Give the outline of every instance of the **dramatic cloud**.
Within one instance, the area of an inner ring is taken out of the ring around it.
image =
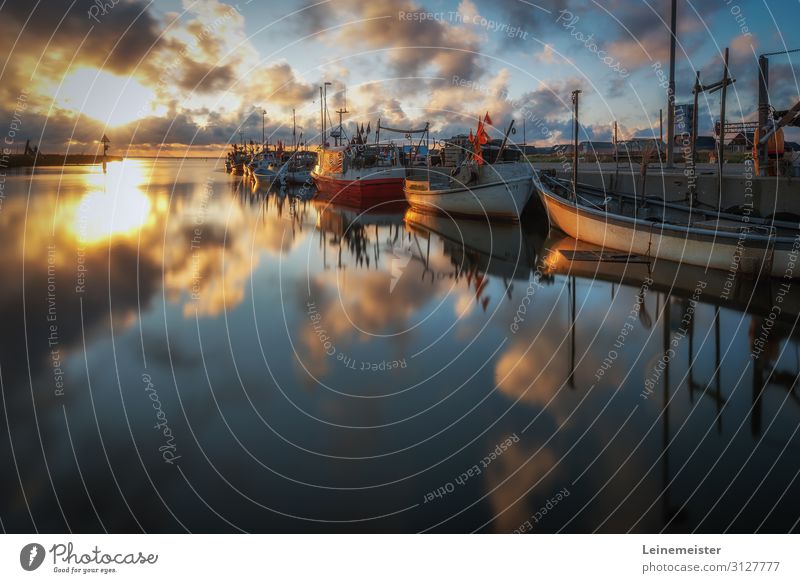
[[[48,151],[95,151],[104,132],[111,137],[115,148],[130,152],[195,149],[222,151],[232,139],[260,139],[262,111],[266,110],[265,131],[270,141],[291,139],[293,109],[305,141],[316,142],[320,130],[318,88],[327,80],[329,115],[344,105],[344,88],[348,88],[346,124],[380,119],[397,127],[418,127],[429,121],[434,134],[447,136],[469,130],[478,114],[489,111],[496,125],[504,128],[513,116],[537,144],[568,139],[571,115],[570,91],[583,89],[582,123],[587,137],[605,140],[615,119],[633,135],[657,126],[658,110],[666,105],[665,77],[668,66],[668,5],[637,0],[612,0],[601,4],[562,0],[491,2],[480,0],[447,0],[443,3],[341,0],[319,3],[302,0],[266,15],[255,3],[228,4],[219,0],[183,0],[165,10],[161,1],[123,0],[103,12],[90,0],[67,3],[46,0],[36,3],[10,2],[0,6],[0,46],[8,56],[0,73],[0,118],[7,126],[16,117],[19,128],[12,151],[28,138]],[[719,78],[723,48],[731,47],[730,72],[738,81],[729,94],[730,118],[752,119],[755,113],[756,54],[780,49],[783,41],[794,47],[791,30],[774,31],[757,22],[751,0],[743,0],[739,19],[721,2],[678,6],[677,100],[689,102],[695,70],[700,70],[705,81]],[[771,96],[777,108],[790,107],[799,92],[793,61],[784,56],[771,59]],[[704,97],[700,131],[709,132],[717,95]],[[607,65],[598,51],[624,69],[624,74]],[[509,36],[508,26],[520,33]]]
[[[457,23],[451,23],[442,18],[434,19],[430,10],[407,1],[380,0],[366,3],[355,0],[338,0],[312,7],[306,12],[303,29],[307,34],[319,34],[331,44],[357,51],[377,51],[373,58],[386,62],[392,74],[402,77],[424,76],[428,72],[445,77],[455,75],[472,78],[478,77],[482,71],[480,63],[480,45],[475,36]]]

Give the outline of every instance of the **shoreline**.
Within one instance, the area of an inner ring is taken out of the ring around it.
[[[79,154],[45,154],[29,155],[13,154],[6,157],[0,161],[0,168],[17,168],[43,166],[93,165],[100,164],[104,162],[114,162],[123,160],[123,156],[102,156]]]

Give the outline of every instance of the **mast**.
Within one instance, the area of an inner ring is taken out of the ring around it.
[[[671,7],[670,32],[670,54],[669,77],[668,93],[667,114],[667,151],[666,168],[674,168],[674,154],[673,147],[674,143],[675,89],[675,62],[676,40],[676,0],[671,0]]]
[[[572,176],[574,200],[577,202],[577,191],[578,169],[578,154],[579,120],[579,95],[582,90],[574,90],[572,93],[572,101],[574,105],[574,127],[573,144],[574,148],[573,155],[573,161]]]
[[[768,163],[767,154],[767,143],[760,143],[760,138],[767,130],[767,122],[770,108],[768,90],[769,61],[766,55],[760,55],[758,61],[759,72],[758,89],[758,113],[759,143],[757,146],[757,152],[759,172],[759,176],[766,176]]]
[[[724,68],[721,91],[720,106],[720,129],[718,157],[719,184],[718,193],[718,203],[717,207],[721,212],[723,191],[724,178],[723,174],[724,170],[724,152],[725,128],[726,101],[727,89],[729,82],[729,71],[728,67],[729,57],[729,49],[726,47],[724,55]]]
[[[325,130],[324,125],[323,102],[323,90],[322,86],[319,87],[320,97],[320,118],[321,122],[320,141],[322,147],[324,147],[324,136]]]
[[[691,178],[689,203],[690,207],[694,205],[696,197],[696,162],[697,158],[696,151],[696,144],[698,129],[698,105],[699,95],[702,90],[700,82],[700,71],[696,71],[696,78],[693,92],[694,94],[691,133],[690,166],[690,180]]]
[[[512,119],[506,131],[495,161],[495,163],[499,162],[502,158],[504,151],[507,146],[509,134],[510,134],[513,128],[514,124],[514,119]]]
[[[347,109],[346,100],[346,85],[344,88],[344,107],[337,110],[336,112],[339,116],[339,124],[338,135],[336,138],[336,144],[341,146],[342,142],[343,122],[343,114],[349,113]]]
[[[323,116],[323,143],[327,143],[327,118],[328,114],[327,105],[327,88],[332,82],[324,82],[323,89],[324,87],[323,96],[323,107],[324,111]]]

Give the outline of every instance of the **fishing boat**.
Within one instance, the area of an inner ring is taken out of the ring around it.
[[[364,130],[363,125],[346,145],[321,147],[318,154],[318,161],[311,174],[319,197],[341,204],[360,206],[403,199],[403,187],[408,167],[420,152],[427,152],[427,146],[422,146],[428,137],[428,123],[424,128],[416,130],[397,129],[382,125],[379,119],[374,144],[366,143],[371,131],[369,125]],[[421,134],[418,143],[401,147],[393,143],[379,143],[381,130],[409,135]],[[336,141],[345,141],[343,135]]]
[[[231,151],[228,154],[226,158],[226,170],[235,174],[244,174],[244,170],[246,162],[246,156],[244,150],[238,146],[234,144]]]
[[[509,152],[512,156],[505,157],[508,136],[513,128],[513,120],[509,126],[502,144],[490,163],[486,162],[482,147],[488,140],[485,129],[491,122],[487,112],[486,118],[479,121],[477,135],[469,137],[474,146],[471,154],[464,162],[449,172],[438,168],[429,168],[420,175],[418,171],[405,181],[404,194],[413,209],[425,212],[435,212],[457,216],[518,220],[533,192],[535,172],[529,163],[519,161],[519,152]]]
[[[290,155],[277,169],[278,176],[284,182],[291,184],[300,184],[309,183],[312,179],[311,172],[316,164],[317,156],[314,152],[297,151]]]
[[[534,172],[530,164],[513,162],[488,165],[463,164],[452,175],[432,169],[422,178],[411,177],[405,181],[404,194],[413,209],[425,212],[434,212],[463,217],[486,217],[500,219],[518,220],[520,214],[525,207],[533,192]]]
[[[322,149],[319,153],[319,160],[311,174],[320,197],[342,204],[357,206],[402,198],[406,169],[397,162],[397,158],[392,150],[378,151],[371,148],[358,149],[348,145]]]
[[[273,152],[262,152],[256,156],[250,166],[250,172],[255,180],[259,181],[266,181],[270,182],[275,180],[278,176],[278,170],[280,166],[278,163],[278,159]]]
[[[754,275],[763,274],[789,279],[800,278],[800,269],[794,270],[800,252],[800,224],[739,215],[646,197],[611,192],[579,183],[576,187],[569,181],[542,173],[536,179],[536,187],[550,223],[575,239],[647,258],[668,260],[709,268],[728,270],[733,273]]]

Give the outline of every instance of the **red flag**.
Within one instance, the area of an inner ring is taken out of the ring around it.
[[[486,142],[486,134],[483,127],[483,123],[479,117],[478,125],[476,133],[473,144],[473,157],[477,164],[481,165],[485,162],[482,157],[482,152],[481,145]]]
[[[474,143],[475,140],[471,128],[470,130],[469,136],[468,138],[470,142],[470,143]]]
[[[488,110],[487,112],[484,119],[486,125],[492,126],[493,124],[493,123],[489,115]]]

